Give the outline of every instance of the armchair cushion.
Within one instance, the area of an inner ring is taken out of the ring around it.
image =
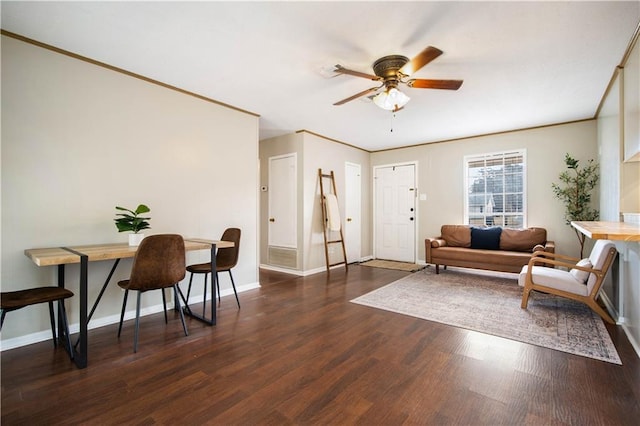
[[[588,294],[587,287],[584,282],[581,282],[574,277],[571,273],[560,269],[544,267],[545,266],[533,266],[532,274],[535,278],[535,284],[583,296],[587,296]],[[529,265],[524,265],[518,278],[519,286],[524,287]]]
[[[589,278],[590,272],[574,268],[570,270],[570,274],[574,276],[577,280],[585,284],[588,278]],[[580,266],[588,268],[592,268],[593,266],[589,258],[586,258],[579,261],[575,266]]]

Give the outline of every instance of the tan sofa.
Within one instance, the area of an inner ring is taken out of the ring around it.
[[[434,264],[438,274],[440,265],[461,267],[519,273],[523,266],[527,264],[534,251],[543,250],[551,253],[555,252],[555,246],[553,241],[547,241],[546,229],[542,228],[513,229],[494,227],[490,228],[465,225],[442,225],[441,234],[438,238],[429,238],[425,240],[426,264]]]

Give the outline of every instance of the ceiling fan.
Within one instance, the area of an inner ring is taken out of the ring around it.
[[[403,108],[410,99],[407,95],[398,90],[398,84],[405,84],[409,87],[415,88],[457,90],[462,84],[464,80],[416,79],[409,79],[408,77],[441,55],[443,51],[431,46],[429,46],[411,60],[401,55],[393,55],[385,56],[375,61],[373,65],[374,75],[348,69],[340,65],[335,65],[334,72],[368,79],[374,81],[383,82],[380,86],[370,88],[335,103],[332,105],[341,105],[384,88],[384,90],[373,97],[374,103],[385,110],[398,111]]]

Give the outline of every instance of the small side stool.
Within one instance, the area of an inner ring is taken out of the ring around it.
[[[48,302],[49,306],[50,319],[54,346],[57,347],[57,342],[55,322],[53,306],[53,302],[57,301],[61,314],[59,320],[61,319],[64,329],[67,350],[71,358],[73,358],[73,350],[70,339],[66,312],[63,300],[74,296],[74,293],[64,288],[58,287],[51,286],[47,287],[39,287],[22,290],[0,293],[1,298],[0,305],[0,330],[1,330],[5,319],[6,313],[32,305]]]

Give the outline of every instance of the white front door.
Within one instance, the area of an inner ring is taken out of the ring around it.
[[[345,216],[344,237],[347,259],[347,264],[361,261],[361,165],[347,162],[345,164]]]
[[[408,262],[415,262],[415,232],[416,214],[415,164],[378,167],[374,169],[375,207],[375,258]]]
[[[297,155],[293,153],[287,155],[272,157],[269,158],[269,179],[268,196],[269,204],[268,245],[271,246],[293,248],[297,248]]]

